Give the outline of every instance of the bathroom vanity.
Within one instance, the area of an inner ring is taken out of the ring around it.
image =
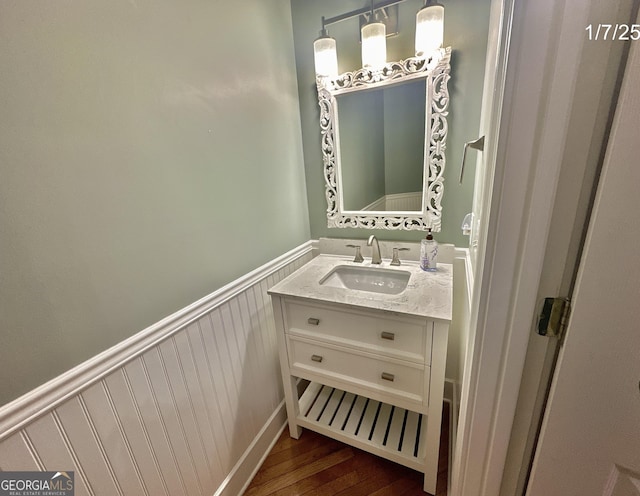
[[[320,255],[269,290],[274,310],[289,429],[292,437],[298,438],[305,427],[424,473],[424,491],[434,494],[436,489],[447,341],[452,314],[453,268],[448,264],[439,264],[437,272],[423,272],[416,262],[404,262],[400,267],[391,267],[386,259],[379,265],[352,262],[349,257]],[[298,378],[311,382],[300,396]]]

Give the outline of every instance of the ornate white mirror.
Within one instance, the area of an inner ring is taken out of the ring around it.
[[[328,220],[328,227],[355,227],[375,229],[440,230],[447,131],[448,87],[451,47],[435,51],[429,59],[414,57],[398,62],[388,63],[378,71],[364,68],[354,72],[346,72],[334,78],[318,76],[316,80],[318,93]]]

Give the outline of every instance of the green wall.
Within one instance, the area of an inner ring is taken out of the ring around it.
[[[437,235],[437,240],[468,247],[468,236],[463,236],[460,227],[465,214],[471,211],[473,190],[473,173],[468,173],[462,186],[457,183],[464,142],[477,138],[480,115],[490,0],[449,0],[445,2],[445,45],[453,47],[451,79],[450,83],[449,132],[447,146],[442,232]],[[291,0],[302,131],[307,192],[312,238],[325,237],[351,237],[364,238],[373,232],[365,229],[331,229],[327,228],[325,189],[319,127],[319,117],[313,60],[313,41],[319,34],[322,16],[331,17],[370,4],[362,0]],[[398,60],[413,56],[414,50],[415,14],[424,3],[420,0],[406,0],[399,8],[399,35],[387,39],[388,60]],[[329,32],[338,42],[339,72],[355,70],[361,65],[358,20],[354,19],[330,26]],[[418,240],[425,235],[421,232],[387,230],[375,232],[381,239],[396,240]],[[474,158],[470,155],[469,165],[473,166]]]
[[[192,0],[145,2],[6,0],[0,3],[0,346],[0,406],[305,241],[320,237],[366,237],[370,231],[326,228],[326,207],[313,62],[312,43],[320,29],[320,18],[364,6],[364,0],[251,0],[223,5]],[[456,185],[463,142],[476,137],[479,118],[489,0],[447,0],[445,43],[453,46],[450,114],[443,230],[437,239],[465,246],[458,224],[471,207],[473,174],[467,174],[464,186]],[[414,15],[422,1],[408,0],[401,5],[400,35],[388,40],[389,60],[405,58],[412,53]],[[358,29],[345,22],[332,29],[332,35],[352,38],[339,46],[341,72],[359,67]],[[416,240],[424,235],[418,232],[378,231],[381,239]]]
[[[385,88],[384,93],[385,167],[385,191],[387,195],[422,191],[423,180],[426,84],[425,79]]]
[[[381,92],[358,92],[338,96],[338,107],[340,125],[339,136],[349,142],[351,146],[344,148],[340,158],[341,162],[344,208],[348,210],[359,210],[379,199],[385,195],[384,127],[379,117],[383,112],[383,100]]]
[[[0,378],[0,406],[215,290],[310,238],[289,0],[218,2],[163,0],[148,2],[5,0],[0,3]]]

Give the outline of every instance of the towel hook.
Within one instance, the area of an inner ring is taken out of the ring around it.
[[[460,173],[459,183],[461,184],[463,180],[463,176],[464,172],[467,149],[470,148],[477,150],[482,151],[484,150],[484,146],[485,136],[482,136],[475,140],[464,143],[464,147],[462,161]]]

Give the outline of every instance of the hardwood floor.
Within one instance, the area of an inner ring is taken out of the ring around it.
[[[286,428],[244,494],[246,496],[292,496],[296,495],[315,496],[425,496],[422,487],[423,477],[421,473],[305,429],[299,440],[292,439]],[[446,496],[447,488],[449,437],[449,404],[444,403],[439,463],[438,482],[436,496]]]

